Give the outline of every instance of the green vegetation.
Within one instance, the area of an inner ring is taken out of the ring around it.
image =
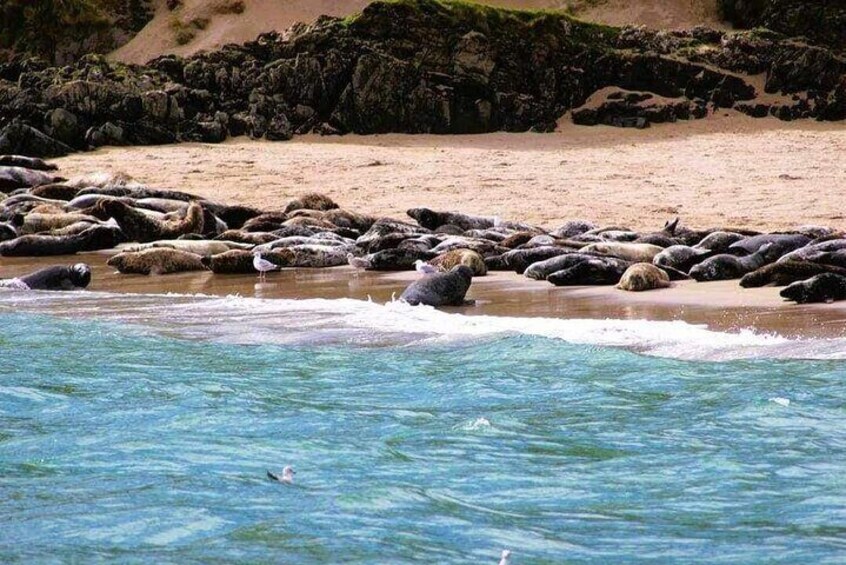
[[[118,0],[6,0],[0,11],[0,47],[10,49],[19,49],[42,57],[55,64],[59,48],[65,41],[82,41],[93,34],[107,30],[113,21],[108,17]]]
[[[618,35],[618,29],[611,26],[584,22],[563,11],[541,10],[523,10],[495,7],[464,0],[380,0],[375,2],[361,13],[352,15],[342,20],[344,26],[353,26],[360,22],[370,9],[376,9],[380,5],[400,5],[413,14],[434,16],[443,19],[446,25],[481,30],[501,29],[516,23],[526,26],[539,27],[568,23],[572,25],[573,39],[592,43],[603,43]]]
[[[174,33],[175,39],[178,45],[184,45],[191,42],[195,37],[197,31],[205,29],[211,21],[207,18],[195,18],[186,23],[175,16],[170,21],[169,26]]]

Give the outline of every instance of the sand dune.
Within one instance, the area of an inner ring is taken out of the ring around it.
[[[227,43],[241,43],[254,39],[258,34],[272,30],[283,31],[297,22],[311,22],[321,15],[345,16],[360,11],[370,0],[243,0],[244,9],[243,13],[220,13],[228,2],[224,0],[184,0],[181,8],[171,12],[166,5],[166,0],[156,0],[155,17],[134,39],[113,53],[112,57],[117,60],[140,64],[160,55],[173,53],[185,56],[204,50],[215,49]],[[613,25],[640,24],[658,28],[687,27],[699,24],[719,25],[716,15],[716,0],[674,0],[658,3],[645,0],[504,0],[477,0],[481,3],[508,8],[536,10],[541,9],[558,10],[571,9],[580,18]],[[177,44],[175,26],[176,21],[196,36],[184,45]],[[204,21],[204,29],[196,29],[190,26],[190,21]]]

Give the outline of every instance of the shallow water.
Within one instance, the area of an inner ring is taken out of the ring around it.
[[[75,298],[30,293],[0,300],[0,562],[119,560],[123,562],[285,562],[496,563],[502,548],[514,551],[513,563],[699,562],[704,563],[836,563],[846,555],[846,405],[846,362],[839,360],[766,360],[770,355],[838,357],[845,351],[841,340],[798,342],[754,334],[721,334],[679,323],[526,320],[460,316],[349,301],[268,301],[195,297]],[[295,485],[272,483],[264,474],[289,463],[298,471]]]

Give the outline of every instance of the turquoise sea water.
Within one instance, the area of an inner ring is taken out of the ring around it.
[[[679,324],[470,320],[461,316],[340,301],[268,301],[167,297],[113,298],[106,308],[102,296],[70,299],[43,295],[12,299],[0,296],[0,562],[93,561],[200,563],[497,563],[502,548],[513,550],[513,563],[843,563],[846,557],[846,361],[764,358],[811,351],[830,358],[844,351],[843,342],[795,343],[770,336],[717,334]],[[266,469],[278,471],[288,463],[297,469],[295,485],[267,481]]]

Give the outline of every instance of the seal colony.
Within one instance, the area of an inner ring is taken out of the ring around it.
[[[409,221],[345,210],[325,195],[310,193],[267,210],[210,201],[185,192],[147,187],[125,174],[97,173],[67,180],[52,174],[43,176],[34,173],[54,168],[46,163],[12,155],[1,156],[0,177],[13,175],[28,186],[6,187],[0,206],[0,256],[59,256],[101,250],[113,253],[107,264],[124,274],[157,275],[193,271],[210,271],[215,274],[259,274],[256,257],[260,257],[262,272],[294,268],[325,268],[345,266],[372,271],[419,271],[420,277],[402,295],[409,303],[435,306],[462,305],[473,278],[495,271],[513,271],[556,286],[614,285],[622,291],[646,291],[672,287],[674,281],[692,278],[700,282],[739,279],[741,287],[790,286],[780,295],[798,303],[846,300],[846,233],[820,226],[804,226],[784,232],[764,233],[732,226],[691,229],[675,218],[653,232],[637,232],[622,226],[602,226],[586,220],[572,220],[553,228],[492,217],[417,207],[408,211]]]

